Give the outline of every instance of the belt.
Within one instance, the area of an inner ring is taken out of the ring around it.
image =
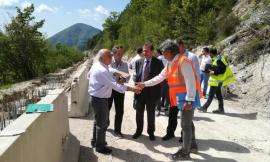
[[[108,98],[101,98],[93,96],[89,96],[95,99],[106,100],[108,100]]]

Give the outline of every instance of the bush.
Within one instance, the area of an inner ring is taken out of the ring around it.
[[[80,50],[76,48],[70,48],[66,46],[61,44],[57,44],[55,49],[49,49],[48,54],[46,57],[46,67],[48,70],[48,72],[54,72],[59,69],[64,68],[66,68],[79,61],[83,59],[84,56],[82,52],[78,51]]]
[[[248,65],[253,63],[257,61],[260,55],[260,51],[263,49],[264,45],[264,41],[258,38],[255,38],[249,41],[244,47],[237,52],[235,53],[236,57],[233,61],[233,64],[236,65],[240,63],[244,63]]]
[[[218,21],[217,26],[218,32],[217,30],[218,36],[218,38],[222,37],[224,38],[229,36],[234,33],[236,28],[240,23],[240,19],[236,16],[233,14],[231,14],[225,18]]]

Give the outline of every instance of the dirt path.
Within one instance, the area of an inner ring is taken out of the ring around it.
[[[234,162],[238,161],[245,162],[270,162],[270,121],[259,119],[257,119],[257,114],[253,112],[243,112],[243,110],[238,109],[237,102],[225,100],[225,115],[220,115],[209,113],[200,113],[196,112],[194,121],[196,129],[196,136],[199,147],[199,152],[191,155],[193,161],[203,161],[207,162],[211,161],[220,162]],[[175,134],[178,137],[168,141],[162,141],[160,137],[165,136],[168,119],[168,117],[163,115],[156,117],[156,141],[150,141],[146,131],[146,124],[144,127],[143,136],[135,140],[131,138],[136,129],[135,116],[135,112],[132,107],[133,93],[127,92],[125,100],[125,111],[123,120],[122,131],[124,138],[118,138],[113,135],[113,121],[111,124],[107,132],[106,138],[109,146],[113,148],[113,154],[104,156],[104,155],[97,153],[91,148],[90,143],[92,132],[92,127],[93,121],[91,116],[83,119],[70,119],[70,126],[71,132],[81,141],[80,162],[111,161],[115,162],[124,161],[135,162],[170,161],[169,156],[172,153],[176,152],[179,145],[178,141],[180,134],[180,126],[178,125]],[[217,103],[215,100],[209,109],[210,112],[217,107]],[[110,115],[110,120],[114,121],[114,108],[113,108]]]

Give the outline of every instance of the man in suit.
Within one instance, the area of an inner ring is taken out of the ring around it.
[[[133,136],[134,139],[137,139],[142,134],[144,122],[144,112],[146,106],[147,113],[147,117],[148,127],[147,131],[149,135],[150,140],[153,141],[155,140],[154,132],[155,130],[155,109],[157,101],[158,100],[160,99],[161,95],[161,88],[160,84],[157,85],[152,87],[148,87],[142,90],[141,94],[135,95],[135,99],[137,100],[136,109],[136,119],[137,129],[134,135]],[[143,82],[151,79],[156,76],[162,71],[163,67],[163,62],[158,59],[154,57],[153,58],[153,53],[154,49],[152,44],[148,43],[145,43],[143,47],[143,52],[144,58],[140,59],[141,60],[136,61],[135,65],[136,71],[135,82]]]

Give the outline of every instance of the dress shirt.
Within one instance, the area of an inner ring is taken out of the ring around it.
[[[206,64],[208,64],[212,65],[212,57],[211,59],[210,55],[203,55],[202,57],[200,69],[201,71],[205,71]]]
[[[190,64],[186,62],[185,61],[182,65],[182,72],[185,79],[186,91],[187,89],[186,101],[195,101],[196,91],[196,82],[192,66],[190,66]],[[168,78],[167,69],[167,65],[161,72],[160,74],[148,81],[144,82],[145,86],[148,87],[156,85],[160,83],[164,80]],[[179,55],[176,55],[172,61],[167,63],[169,64],[169,66],[173,67],[175,63],[177,63]]]
[[[108,66],[100,62],[97,62],[93,64],[89,72],[87,77],[89,81],[89,85],[88,90],[89,95],[92,96],[100,98],[107,98],[111,97],[112,89],[113,89],[121,93],[123,93],[126,91],[127,87],[127,86],[116,83],[116,82],[113,78],[113,74],[110,70]]]
[[[168,62],[167,59],[165,59],[164,55],[160,55],[159,57],[158,55],[158,59],[162,61],[164,67],[166,67]]]
[[[149,74],[151,70],[150,71],[151,67],[150,69],[151,65],[152,58],[148,59],[144,58],[144,63],[142,71],[141,80],[143,83],[144,79],[144,75],[145,67],[147,63],[148,60],[149,62]]]
[[[186,55],[191,62],[192,62],[195,72],[197,78],[200,82],[200,66],[198,57],[193,53],[188,51],[187,49],[184,54],[185,54],[185,57]]]
[[[122,72],[129,73],[128,66],[129,65],[125,62],[121,61],[120,63],[114,62],[109,66],[111,68]],[[114,81],[117,81],[119,80],[119,76],[114,76],[112,77],[116,80]],[[126,79],[126,83],[129,81],[130,77]]]
[[[140,59],[142,58],[138,53],[136,56],[131,59],[130,66],[129,65],[130,69],[135,70],[135,62]]]

